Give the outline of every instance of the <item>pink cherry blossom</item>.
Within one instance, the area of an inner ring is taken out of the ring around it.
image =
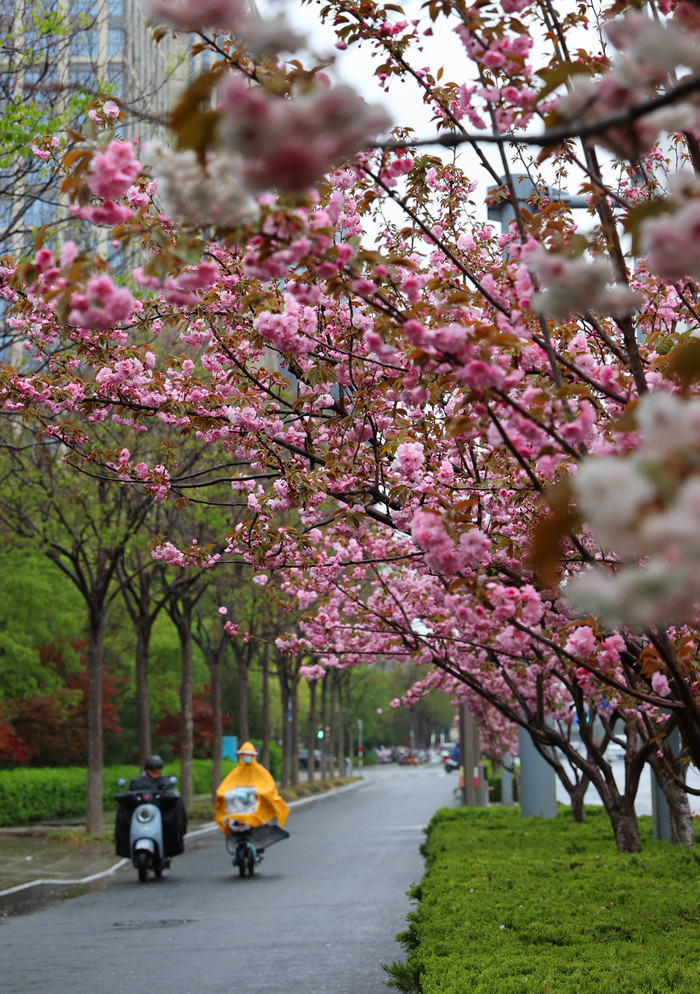
[[[89,279],[82,293],[73,293],[71,297],[71,309],[68,316],[68,323],[78,327],[106,330],[125,320],[131,315],[134,305],[134,299],[127,289],[116,286],[108,275],[94,276]]]
[[[651,682],[654,692],[661,697],[668,697],[671,693],[671,689],[669,685],[668,680],[665,675],[657,671],[652,675]]]
[[[141,167],[134,155],[133,147],[131,143],[114,139],[110,142],[104,151],[94,156],[91,162],[87,178],[88,186],[94,195],[105,200],[112,200],[121,196],[126,192],[141,171]]]
[[[150,20],[169,25],[180,30],[194,31],[209,28],[231,29],[242,16],[244,9],[242,0],[144,0],[144,14]]]

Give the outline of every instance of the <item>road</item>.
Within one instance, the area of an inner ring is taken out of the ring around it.
[[[291,838],[270,848],[254,879],[238,877],[218,831],[199,839],[159,882],[139,884],[131,867],[102,882],[96,890],[21,917],[6,919],[0,925],[2,991],[6,994],[129,994],[154,989],[170,994],[379,994],[385,990],[382,966],[403,955],[393,936],[404,927],[411,906],[405,891],[423,876],[423,862],[419,852],[424,827],[438,807],[455,805],[456,776],[446,776],[439,763],[413,768],[391,766],[368,768],[363,786],[294,810],[287,823]]]
[[[646,765],[640,778],[639,788],[635,800],[635,809],[638,815],[652,815],[651,768]],[[620,788],[624,788],[624,760],[620,756],[610,758],[614,777]],[[688,785],[696,790],[700,790],[700,772],[692,766],[688,769],[687,780]],[[570,804],[570,799],[559,779],[555,778],[556,800],[565,804]],[[589,787],[585,795],[585,803],[598,806],[603,804],[600,797],[594,787]],[[688,794],[688,798],[691,811],[694,815],[700,816],[700,796]]]

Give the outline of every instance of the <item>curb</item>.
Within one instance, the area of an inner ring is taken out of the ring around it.
[[[69,880],[45,879],[33,881],[0,891],[0,902],[13,901],[18,905],[51,896],[63,888],[88,888],[98,881],[113,875],[124,866],[131,865],[131,859],[123,858],[106,870],[81,878]],[[314,804],[368,784],[366,780],[358,780],[352,783],[288,803],[290,810]],[[217,822],[210,822],[185,836],[188,842],[218,829]],[[8,907],[0,907],[0,915],[9,913]]]

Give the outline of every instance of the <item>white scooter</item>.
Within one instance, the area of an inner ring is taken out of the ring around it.
[[[178,816],[177,807],[182,805],[182,800],[178,792],[151,791],[142,789],[124,791],[115,797],[119,805],[115,829],[115,845],[117,855],[131,859],[141,883],[147,882],[149,870],[160,880],[164,869],[168,868],[172,857],[183,852],[184,848],[178,827]],[[170,781],[174,788],[177,778],[171,776]],[[120,779],[119,786],[124,787],[126,782]]]

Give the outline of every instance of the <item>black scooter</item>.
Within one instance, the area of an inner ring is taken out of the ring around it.
[[[153,872],[156,879],[160,879],[164,869],[169,868],[172,857],[183,853],[182,824],[183,802],[178,792],[142,790],[126,790],[115,797],[119,805],[115,828],[115,846],[117,855],[130,859],[137,870],[139,882],[147,882],[149,871]],[[172,776],[171,782],[174,786],[178,779]],[[125,781],[120,779],[119,786],[125,786]]]

